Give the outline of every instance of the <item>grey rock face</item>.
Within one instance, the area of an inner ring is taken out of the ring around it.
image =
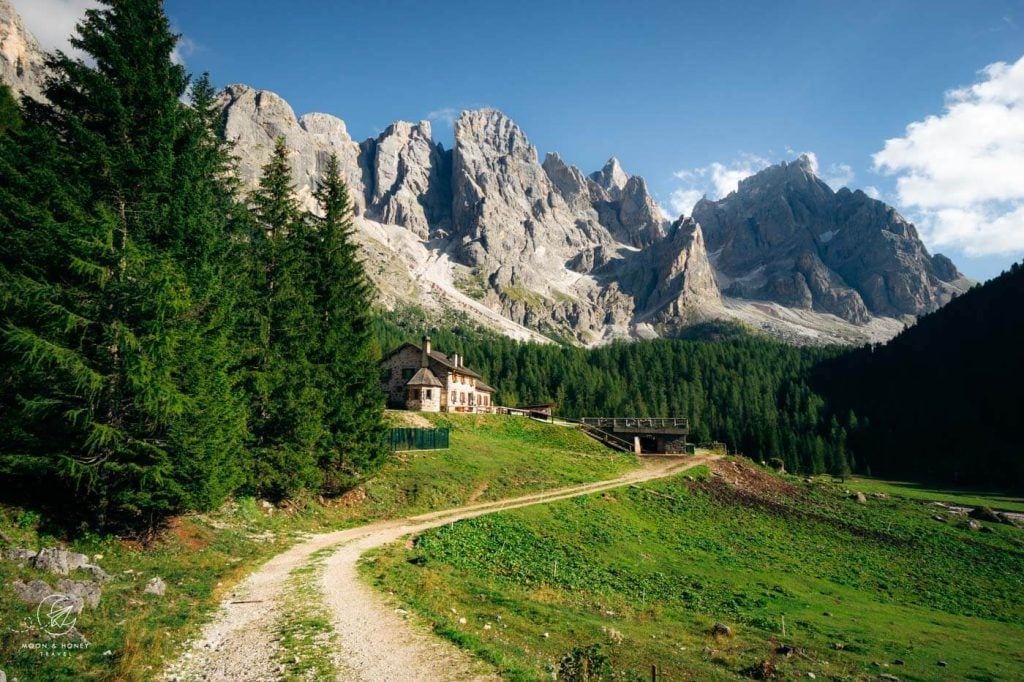
[[[798,161],[772,166],[741,182],[737,191],[718,201],[700,200],[692,215],[703,226],[716,268],[722,275],[726,294],[749,298],[765,298],[785,305],[831,313],[861,324],[872,314],[888,316],[920,315],[943,305],[966,282],[947,259],[930,257],[912,225],[886,204],[845,188],[836,193],[814,175],[810,160],[803,156]]]
[[[0,0],[0,81],[10,86],[16,97],[25,95],[38,100],[45,99],[43,92],[45,77],[45,55],[36,40],[26,29],[20,17],[8,0]]]
[[[467,264],[480,268],[499,290],[509,287],[543,288],[546,274],[563,270],[566,262],[596,244],[611,244],[613,240],[605,230],[588,216],[577,218],[538,161],[536,151],[519,128],[503,114],[494,110],[465,111],[456,122],[452,185],[453,200],[452,233],[459,241],[461,257]]]
[[[599,216],[599,222],[619,241],[635,247],[646,247],[664,238],[667,223],[662,216],[658,206],[649,193],[644,179],[639,176],[628,176],[616,158],[611,158],[601,170],[591,174],[588,178],[588,188],[592,204]]]
[[[579,215],[584,215],[593,210],[589,184],[585,175],[577,167],[566,164],[556,152],[546,153],[545,159],[542,165],[545,172],[566,203],[570,210]]]
[[[383,223],[401,225],[426,238],[433,229],[448,229],[450,225],[450,170],[448,166],[448,156],[440,145],[434,145],[429,121],[422,121],[417,124],[398,122],[392,125],[372,143],[373,155],[366,155],[372,169],[372,190],[370,194],[368,215]]]
[[[675,331],[689,324],[716,317],[722,299],[708,257],[701,228],[692,218],[681,218],[670,226],[667,237],[655,248],[646,250],[625,261],[617,275],[625,292],[631,294],[635,302],[638,321],[664,325]]]
[[[589,177],[591,181],[591,190],[593,194],[593,200],[615,201],[620,198],[629,178],[616,158],[612,157],[601,170],[592,173]]]
[[[292,179],[301,204],[309,210],[318,210],[313,196],[332,152],[337,155],[343,179],[348,184],[352,201],[357,215],[366,208],[364,170],[361,164],[359,144],[352,141],[342,120],[326,114],[312,113],[298,119],[286,101],[274,93],[237,84],[228,86],[218,97],[223,119],[225,139],[233,143],[239,177],[246,187],[257,187],[264,166],[269,162],[277,137],[284,137],[291,152]]]

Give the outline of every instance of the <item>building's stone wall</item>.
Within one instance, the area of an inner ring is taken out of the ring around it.
[[[415,411],[430,412],[437,412],[441,411],[441,399],[442,389],[437,387],[418,387],[407,389],[406,409]]]
[[[381,373],[381,385],[387,396],[388,406],[394,408],[405,408],[405,385],[421,364],[422,355],[420,351],[410,346],[406,346],[390,357],[384,360],[380,365]]]
[[[477,390],[477,379],[455,371],[430,358],[428,366],[443,385],[441,389],[432,389],[436,396],[431,403],[437,402],[437,407],[430,411],[475,412],[482,408],[488,412],[493,406],[491,392]],[[422,407],[422,397],[409,401],[407,394],[406,383],[421,366],[422,360],[422,352],[414,347],[406,346],[380,363],[381,377],[381,388],[386,393],[388,406],[397,409],[420,410],[427,411],[428,408]]]

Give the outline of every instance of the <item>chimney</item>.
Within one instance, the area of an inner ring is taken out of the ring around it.
[[[429,358],[431,351],[431,340],[430,336],[423,336],[421,367],[427,368],[429,364]]]
[[[458,353],[454,353],[452,356],[452,363],[453,367],[458,368],[460,365],[460,357]]]

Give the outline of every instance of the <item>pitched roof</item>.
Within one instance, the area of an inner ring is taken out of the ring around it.
[[[480,375],[474,371],[464,366],[460,366],[456,367],[452,362],[450,358],[439,352],[431,350],[430,357],[444,367],[451,370],[470,377],[480,379]]]
[[[485,392],[494,393],[495,389],[484,383],[478,380],[475,385],[476,390]]]
[[[430,358],[446,369],[452,371],[456,371],[461,374],[477,379],[482,379],[481,375],[474,371],[464,366],[456,367],[449,357],[437,351],[431,351]],[[381,362],[385,361],[407,347],[414,348],[417,352],[422,353],[422,348],[410,342],[406,342],[384,357]]]
[[[441,383],[429,368],[423,367],[418,370],[406,384],[406,386],[415,386],[438,387],[442,387]]]

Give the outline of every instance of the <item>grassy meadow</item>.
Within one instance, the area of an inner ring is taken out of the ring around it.
[[[636,465],[634,458],[610,451],[577,432],[520,418],[451,415],[430,417],[431,421],[452,428],[451,450],[397,453],[374,478],[339,500],[290,500],[271,508],[252,498],[236,499],[215,512],[175,517],[158,536],[144,541],[68,530],[39,512],[10,505],[0,505],[0,531],[13,547],[39,548],[59,545],[88,555],[110,574],[98,608],[83,610],[76,627],[89,644],[84,648],[47,655],[34,646],[46,640],[35,622],[35,609],[17,600],[11,581],[41,579],[55,587],[58,577],[9,561],[0,561],[0,668],[10,680],[149,680],[155,676],[236,582],[268,558],[310,533],[333,530],[372,521],[523,494],[537,490],[614,477]],[[158,575],[168,584],[165,597],[143,594],[147,580]],[[318,615],[303,614],[295,623],[284,623],[286,646],[290,630],[306,628]],[[397,425],[410,416],[392,412],[387,418]],[[86,580],[90,576],[77,571],[69,579]]]
[[[861,482],[803,481],[737,462],[722,462],[677,478],[464,521],[424,533],[411,548],[398,544],[369,555],[361,566],[366,577],[432,623],[437,632],[492,662],[507,680],[551,680],[565,655],[580,647],[597,646],[592,659],[607,658],[615,679],[649,679],[652,664],[664,680],[757,679],[875,679],[888,674],[902,680],[1011,680],[1024,675],[1024,529],[984,521],[982,530],[969,530],[966,519],[926,503],[879,490],[860,505],[852,496]],[[710,634],[716,622],[729,626],[732,636]]]

